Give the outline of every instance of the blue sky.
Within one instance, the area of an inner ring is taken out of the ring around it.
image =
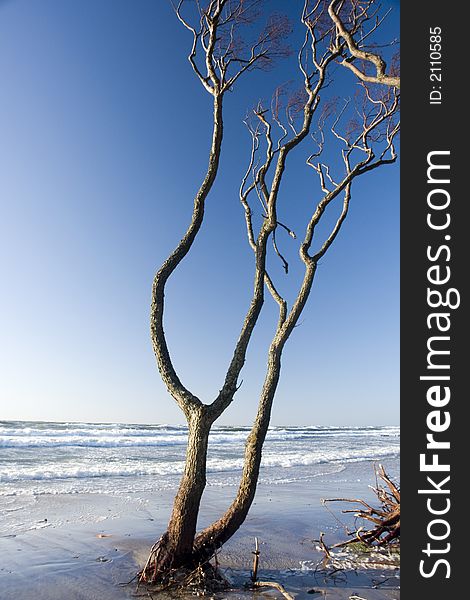
[[[149,307],[152,275],[182,236],[190,217],[193,197],[205,170],[210,136],[211,99],[194,77],[186,58],[190,39],[165,1],[138,0],[11,0],[0,3],[0,70],[3,76],[0,97],[0,206],[0,305],[0,419],[157,422],[182,423],[182,416],[161,382],[152,352],[149,334]],[[397,424],[399,403],[399,165],[375,172],[355,185],[350,215],[340,237],[321,264],[307,310],[285,349],[282,374],[273,412],[273,424]],[[246,242],[243,214],[238,201],[238,187],[249,157],[250,140],[241,120],[259,98],[269,98],[274,87],[297,76],[288,60],[269,73],[251,73],[225,101],[226,128],[220,174],[208,201],[205,225],[191,253],[168,285],[166,325],[170,350],[182,381],[207,403],[219,390],[250,298],[253,273],[252,253]],[[254,415],[276,311],[269,297],[242,374],[243,384],[232,406],[220,420],[221,424],[248,424]],[[286,178],[280,214],[300,235],[302,218],[317,190],[313,172],[303,165],[310,148],[299,148]],[[286,278],[278,261],[270,261],[272,273],[290,298],[299,284],[302,268],[293,264]],[[278,234],[286,253],[295,258],[299,242]],[[397,36],[397,8],[386,26]]]

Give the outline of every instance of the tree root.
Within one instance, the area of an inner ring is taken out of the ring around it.
[[[167,549],[165,545],[167,541],[165,533],[152,547],[144,567],[137,575],[138,579],[138,589],[141,584],[150,592],[158,593],[170,590],[191,590],[199,595],[225,590],[230,584],[219,569],[216,551],[211,553],[208,558],[202,560],[196,556],[188,558],[186,565],[177,568],[173,568],[170,560],[165,560]],[[210,563],[213,558],[216,564]]]
[[[171,590],[175,591],[180,590],[192,591],[197,595],[204,595],[225,590],[231,586],[218,567],[214,566],[209,562],[198,564],[193,570],[185,568],[172,569],[160,576],[159,580],[149,582],[142,579],[139,580],[138,587],[143,584],[149,592],[159,593]]]
[[[387,475],[381,464],[377,471],[378,478],[386,485],[381,485],[377,479],[374,491],[381,505],[381,508],[374,508],[362,499],[335,498],[321,501],[325,506],[327,502],[344,502],[357,504],[364,507],[341,511],[345,513],[353,513],[357,520],[367,521],[374,524],[374,528],[366,529],[364,525],[357,527],[351,534],[351,539],[335,544],[330,548],[338,548],[357,543],[361,543],[368,547],[388,547],[392,544],[398,546],[400,537],[400,491]],[[326,555],[329,551],[321,539],[322,548]]]
[[[160,561],[162,553],[166,552],[165,545],[166,541],[165,534],[152,546],[149,556],[143,568],[136,576],[138,579],[137,592],[141,584],[146,591],[146,596],[152,597],[153,593],[157,594],[166,591],[175,591],[182,590],[191,591],[197,595],[205,595],[226,590],[232,587],[231,583],[224,575],[219,567],[217,552],[213,552],[208,559],[198,562],[195,567],[183,567],[162,569]],[[249,583],[245,584],[245,588],[253,590],[260,588],[275,588],[288,600],[294,600],[293,596],[279,583],[275,581],[259,581],[258,576],[259,554],[260,556],[258,539],[255,537],[255,546],[253,566]],[[188,565],[193,564],[188,560]],[[214,560],[214,564],[210,561]]]
[[[152,547],[151,549],[145,565],[141,571],[137,574],[139,583],[146,583],[151,584],[156,583],[157,579],[158,571],[158,563],[161,549],[161,545],[164,539],[163,535]]]

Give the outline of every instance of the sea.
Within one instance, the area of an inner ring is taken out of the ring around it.
[[[162,424],[146,424],[0,421],[0,496],[91,493],[112,494],[126,494],[176,488],[183,470],[187,435],[187,427]],[[397,426],[342,427],[313,425],[298,427],[270,427],[265,443],[259,484],[285,484],[340,472],[349,464],[370,461],[398,463],[400,432]],[[250,427],[220,426],[213,428],[210,437],[208,457],[208,485],[219,486],[238,485],[243,459],[244,446]]]

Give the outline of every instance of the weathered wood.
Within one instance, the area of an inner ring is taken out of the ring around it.
[[[385,472],[384,468],[381,464],[377,471],[377,476],[386,486],[386,488],[378,482],[374,491],[382,507],[373,507],[368,503],[361,499],[335,498],[323,500],[323,503],[330,502],[344,502],[360,506],[350,510],[346,509],[342,513],[353,513],[356,518],[373,523],[374,527],[368,530],[362,526],[353,531],[351,539],[332,545],[333,548],[351,545],[359,541],[369,546],[387,546],[393,543],[399,542],[400,534],[400,492],[397,486],[393,483]]]

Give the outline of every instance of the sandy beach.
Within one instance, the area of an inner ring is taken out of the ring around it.
[[[0,531],[0,598],[30,600],[122,600],[135,594],[135,584],[125,585],[134,575],[145,560],[151,545],[164,530],[170,511],[174,489],[152,492],[99,494],[87,493],[0,497],[0,511],[4,517]],[[368,460],[347,465],[340,471],[302,481],[273,485],[261,484],[249,517],[242,528],[222,549],[219,558],[221,566],[237,588],[249,579],[255,535],[260,539],[260,579],[280,581],[298,599],[321,597],[341,600],[356,596],[370,600],[399,600],[398,569],[367,568],[343,570],[333,574],[316,567],[322,557],[315,542],[321,532],[325,532],[325,541],[330,545],[346,536],[338,518],[343,524],[351,523],[335,505],[333,515],[321,503],[321,498],[346,497],[359,497],[373,501],[373,495],[368,486],[374,483],[373,463]],[[199,523],[201,527],[220,514],[229,503],[235,486],[207,486]],[[253,597],[253,591],[221,592],[220,598]],[[398,460],[392,460],[384,466],[392,477],[398,477]],[[256,593],[276,597],[278,592],[265,590]]]

